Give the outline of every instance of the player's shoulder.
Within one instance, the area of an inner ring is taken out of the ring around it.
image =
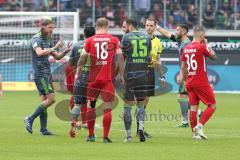
[[[142,32],[134,32],[136,33],[147,38],[151,39],[150,35],[146,33]]]
[[[34,35],[33,36],[31,39],[32,40],[42,40],[42,37],[40,32],[39,32]]]
[[[109,34],[107,34],[107,38],[108,37],[113,41],[119,41],[119,38],[116,36]]]
[[[197,42],[191,42],[191,44],[195,46],[197,48],[206,48],[206,44]]]
[[[153,41],[157,43],[161,43],[161,40],[157,37],[155,36],[152,38],[152,42]]]
[[[75,49],[79,49],[77,48],[83,47],[84,43],[83,41],[78,41],[80,42],[74,43],[72,48]]]

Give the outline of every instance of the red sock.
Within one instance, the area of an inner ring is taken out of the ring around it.
[[[74,106],[74,98],[75,97],[71,96],[69,104],[70,104],[70,110],[71,108],[71,111]]]
[[[86,118],[87,114],[87,104],[83,104],[81,107],[81,112],[82,124],[86,124],[87,116]]]
[[[203,125],[209,120],[213,113],[214,113],[215,109],[211,107],[207,107],[202,114],[202,115],[199,122]]]
[[[111,109],[106,109],[104,110],[103,123],[103,135],[104,137],[108,137],[111,125],[112,117]]]
[[[96,119],[95,114],[95,108],[88,108],[87,111],[87,120],[88,126],[89,136],[94,136],[94,132],[95,120]]]
[[[197,124],[197,112],[195,111],[190,111],[190,123],[192,130]]]

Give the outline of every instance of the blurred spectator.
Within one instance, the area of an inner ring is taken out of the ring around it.
[[[56,1],[52,0],[48,0],[48,5],[47,3],[48,7],[47,5],[48,11],[52,12],[56,12],[57,10],[57,6]]]
[[[34,9],[35,11],[39,11],[41,9],[41,5],[42,1],[40,0],[34,0]]]
[[[207,8],[203,15],[203,24],[208,30],[208,28],[211,29],[215,28],[215,14],[211,4],[209,4],[208,3]]]
[[[169,16],[168,19],[166,26],[168,29],[175,29],[176,28],[176,24],[173,16]]]
[[[74,0],[60,0],[60,4],[61,2],[64,6],[64,10],[67,11],[72,11],[73,6],[72,5],[72,1]]]
[[[136,16],[138,22],[140,27],[145,27],[145,19],[148,17],[152,17],[157,20],[159,25],[163,25],[164,10],[163,7],[166,1],[166,27],[170,28],[174,28],[175,25],[179,23],[187,23],[190,29],[191,28],[199,23],[199,5],[199,1],[193,0],[132,0],[132,16]],[[68,11],[74,11],[79,10],[80,20],[81,27],[94,24],[93,19],[92,13],[93,5],[93,0],[0,0],[0,11],[49,11],[53,12],[57,11],[57,2],[60,2],[59,7],[59,11],[63,12]],[[235,17],[234,10],[235,0],[218,0],[218,4],[216,5],[216,1],[210,0],[206,0],[204,5],[210,2],[206,7],[206,12],[205,10],[202,16],[203,20],[203,24],[206,28],[227,29],[233,29],[235,24]],[[120,27],[123,21],[128,14],[129,0],[95,0],[96,9],[95,14],[96,19],[102,16],[107,17],[110,21],[110,27]],[[240,28],[240,15],[236,14],[237,16],[237,20],[236,24],[237,28]],[[237,13],[240,13],[240,0],[237,0],[238,4],[237,9]],[[22,8],[21,2],[23,2],[23,8]],[[216,6],[218,8],[212,9]]]
[[[198,18],[197,11],[194,6],[193,4],[189,4],[188,6],[187,15],[187,23],[189,27],[190,28],[191,28],[196,25],[198,24]]]
[[[236,23],[235,26],[236,24],[236,29],[239,30],[240,28],[240,13],[237,13],[236,16]]]
[[[120,28],[122,24],[126,17],[125,12],[124,5],[120,3],[118,3],[115,14],[114,18],[116,27]]]
[[[142,17],[146,17],[148,14],[150,10],[151,4],[151,0],[134,0],[134,8],[136,12],[137,16],[137,22],[140,22],[140,20]]]
[[[4,10],[4,6],[7,2],[7,0],[0,0],[0,11],[3,11]]]
[[[152,14],[153,12],[154,17],[157,21],[161,21],[160,20],[163,16],[163,10],[162,6],[161,6],[158,4],[154,4]]]
[[[111,5],[106,5],[106,6],[103,10],[103,16],[107,18],[109,21],[109,27],[111,28],[115,27],[115,22],[114,20],[115,16],[114,18],[115,13],[115,9],[114,11]]]

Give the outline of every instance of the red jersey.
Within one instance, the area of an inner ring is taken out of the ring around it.
[[[89,81],[104,80],[113,80],[115,75],[115,67],[116,69],[115,62],[115,56],[117,52],[117,51],[120,47],[120,42],[118,38],[108,34],[96,34],[96,35],[89,38],[85,40],[85,44],[84,46],[85,52],[89,53],[91,62],[89,77]]]
[[[205,61],[206,57],[210,56],[210,51],[207,47],[206,44],[202,44],[197,42],[193,42],[189,44],[183,49],[182,56],[182,61],[184,61],[187,63],[187,67],[188,73],[186,85],[188,87],[197,87],[208,86],[209,84],[206,66],[206,62]]]

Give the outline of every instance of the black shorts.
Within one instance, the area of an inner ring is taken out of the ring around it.
[[[141,101],[145,100],[145,99],[148,95],[148,82],[147,75],[146,71],[145,73],[141,72],[143,73],[133,73],[133,76],[126,76],[125,79],[124,94],[124,98],[129,101],[133,101],[138,100],[136,101]]]
[[[41,77],[34,79],[34,81],[38,90],[40,96],[41,95],[45,95],[43,96],[50,94],[50,93],[54,93],[54,88],[52,83],[52,79],[50,75],[49,77]]]
[[[74,103],[79,104],[85,104],[87,101],[86,96],[87,92],[88,78],[88,74],[89,76],[88,72],[81,72],[80,76],[79,78],[75,80],[74,85],[73,95],[74,97]]]
[[[188,95],[187,89],[186,88],[185,83],[183,83],[179,85],[179,89],[178,94],[184,95]]]
[[[155,90],[155,72],[154,68],[150,67],[148,69],[147,76],[148,80],[147,87],[147,92],[148,94],[146,95],[150,96],[154,96]]]

